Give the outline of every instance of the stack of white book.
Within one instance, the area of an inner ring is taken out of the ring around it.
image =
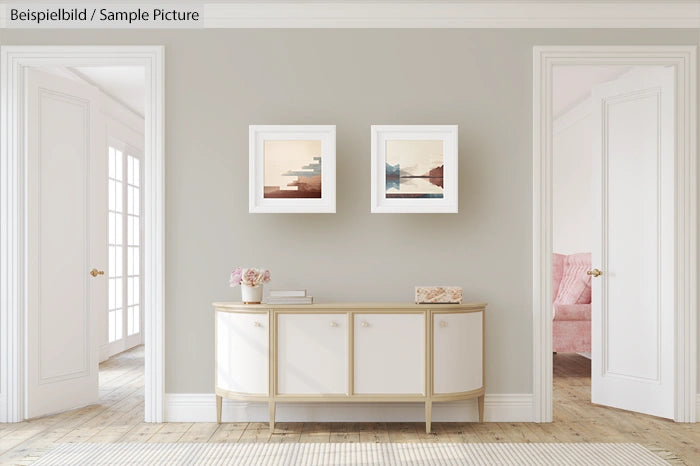
[[[313,304],[313,297],[307,295],[307,290],[271,290],[265,301],[268,304]]]

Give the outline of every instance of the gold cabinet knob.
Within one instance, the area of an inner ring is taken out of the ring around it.
[[[603,272],[600,270],[596,268],[587,271],[587,275],[589,275],[593,277],[597,277],[601,275],[602,275]]]
[[[363,321],[361,324],[362,327],[369,327],[369,323],[367,321]]]
[[[256,327],[260,327],[261,325],[261,323],[257,321],[255,321],[253,325]]]
[[[444,327],[443,328],[448,326],[447,322],[445,321],[440,321],[440,327]]]
[[[330,325],[330,327],[336,327],[339,325],[335,322],[331,322]]]
[[[96,277],[99,275],[104,275],[105,272],[103,270],[99,270],[95,268],[94,268],[89,272],[92,277]]]

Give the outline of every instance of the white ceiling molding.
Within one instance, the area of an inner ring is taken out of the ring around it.
[[[700,28],[700,0],[608,0],[543,0],[537,1],[517,0],[399,1],[283,1],[197,2],[195,6],[203,6],[202,27],[209,28]],[[7,9],[8,3],[0,3],[0,28],[7,27],[8,14]],[[44,7],[54,4],[59,7],[61,2],[41,1],[28,1],[21,6],[40,5]],[[151,8],[163,4],[158,2],[144,2],[137,5],[142,8]],[[70,6],[88,4],[83,0],[75,0]],[[133,1],[125,0],[122,5],[134,6]],[[87,29],[95,25],[84,24]]]
[[[204,26],[208,28],[696,28],[700,27],[700,1],[589,1],[585,0],[553,1],[494,1],[421,2],[261,2],[209,3],[204,6]]]
[[[145,108],[145,85],[142,67],[107,66],[105,67],[78,67],[68,68],[69,72],[83,82],[96,87],[107,97],[144,120]]]
[[[567,129],[590,115],[592,108],[592,103],[590,98],[587,98],[571,108],[561,115],[553,118],[552,125],[552,134],[556,136]]]

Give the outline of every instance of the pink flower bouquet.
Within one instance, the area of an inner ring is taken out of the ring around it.
[[[229,283],[232,288],[239,285],[244,285],[254,287],[258,286],[264,283],[268,283],[271,279],[271,275],[269,269],[255,268],[245,268],[237,267],[231,274]]]

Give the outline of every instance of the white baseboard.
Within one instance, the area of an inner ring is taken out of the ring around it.
[[[303,403],[295,402],[277,402],[276,422],[421,422],[425,420],[425,409],[423,403],[371,403],[337,402],[326,403],[314,402]],[[165,422],[216,422],[216,400],[214,394],[185,394],[171,393],[165,395]],[[533,413],[532,394],[487,394],[485,398],[484,419],[490,422],[531,422]],[[224,399],[222,411],[222,422],[269,422],[267,403],[247,402]],[[433,422],[468,422],[477,421],[478,415],[476,400],[467,400],[452,402],[433,402]]]

